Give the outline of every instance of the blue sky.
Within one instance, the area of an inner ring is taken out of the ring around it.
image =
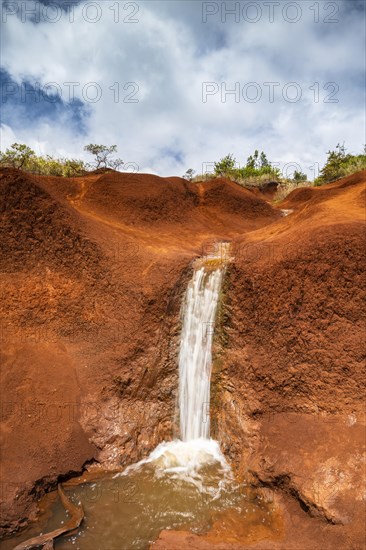
[[[84,102],[79,99],[72,101],[64,101],[58,93],[51,94],[47,94],[45,89],[38,87],[34,81],[23,78],[20,86],[5,69],[0,68],[0,82],[2,103],[2,107],[0,117],[0,122],[5,124],[10,123],[14,131],[21,132],[26,121],[36,127],[38,123],[52,123],[53,120],[59,120],[62,116],[65,122],[77,133],[83,135],[87,135],[88,119],[91,110]]]
[[[26,0],[7,2],[2,0],[1,67],[2,92],[1,149],[16,141],[27,143],[39,153],[85,158],[84,145],[91,142],[118,145],[118,155],[128,163],[137,163],[141,171],[169,175],[181,175],[190,167],[200,172],[222,156],[232,152],[241,164],[257,148],[266,152],[269,159],[289,171],[299,167],[311,177],[324,162],[327,150],[344,141],[349,151],[359,152],[365,142],[365,2],[358,0],[278,2],[218,2],[155,0],[130,2],[57,0],[59,10],[54,0]]]

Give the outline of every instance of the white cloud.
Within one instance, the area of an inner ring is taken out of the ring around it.
[[[8,125],[2,124],[0,127],[0,150],[4,150],[10,147],[13,143],[17,142],[17,140],[16,136],[14,132]]]
[[[254,25],[243,21],[222,23],[219,14],[202,23],[202,2],[139,2],[138,23],[114,22],[113,1],[106,0],[100,3],[102,18],[93,24],[83,19],[83,3],[74,8],[75,23],[70,23],[67,13],[56,23],[22,23],[19,17],[9,16],[3,27],[2,58],[5,67],[18,82],[27,77],[43,84],[54,82],[61,87],[64,99],[68,99],[66,82],[79,82],[75,96],[84,101],[87,83],[97,82],[104,94],[97,103],[86,102],[91,109],[86,135],[78,135],[68,124],[68,117],[60,115],[48,125],[30,118],[21,122],[14,116],[4,131],[5,141],[13,126],[18,140],[51,153],[85,157],[82,146],[89,142],[117,144],[120,156],[127,162],[137,162],[142,171],[150,171],[164,175],[181,174],[190,166],[200,171],[203,162],[214,161],[231,151],[242,162],[256,147],[265,150],[272,161],[297,162],[310,174],[309,165],[324,162],[325,151],[344,139],[351,150],[358,151],[364,140],[364,117],[362,92],[352,89],[359,76],[362,85],[362,56],[355,53],[362,48],[362,14],[340,11],[338,24],[314,23],[314,14],[303,7],[303,19],[292,25],[278,16],[272,24],[264,18]],[[262,88],[262,99],[256,103],[245,101],[241,95],[238,104],[230,94],[224,104],[219,93],[202,103],[202,82],[226,82],[229,90],[239,81],[241,94],[246,83],[256,81]],[[282,98],[283,85],[295,80],[303,93],[302,101],[291,104]],[[323,103],[326,93],[322,86],[331,80],[341,86],[337,95],[340,103]],[[137,103],[126,102],[134,87],[122,88],[128,81],[138,84]],[[281,82],[275,89],[275,100],[270,104],[266,82]],[[308,88],[319,81],[320,103],[314,103],[314,91]],[[116,103],[114,97],[115,83],[119,83],[120,98]],[[130,11],[121,10],[119,16],[128,18]]]

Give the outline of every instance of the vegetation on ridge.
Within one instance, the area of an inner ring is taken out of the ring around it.
[[[348,176],[352,174],[366,169],[366,145],[365,145],[362,153],[358,155],[346,154],[346,150],[345,146],[338,143],[334,151],[328,151],[327,155],[328,155],[327,161],[325,165],[322,169],[319,176],[314,183],[316,185],[320,185],[334,181],[337,179]]]
[[[217,177],[226,177],[245,187],[260,187],[271,182],[277,182],[279,192],[277,199],[283,198],[296,187],[313,185],[318,186],[366,169],[366,145],[361,154],[355,155],[346,152],[345,146],[338,143],[334,150],[328,151],[327,161],[314,182],[307,182],[307,175],[300,170],[296,170],[291,178],[282,177],[280,169],[269,162],[266,154],[257,150],[247,158],[245,166],[240,167],[233,155],[229,154],[222,158],[214,164],[214,173],[194,177],[195,171],[191,168],[182,176],[189,181],[198,182]],[[96,144],[85,145],[84,150],[95,158],[89,164],[79,159],[55,158],[50,155],[38,155],[26,144],[13,143],[5,152],[0,151],[0,166],[11,167],[32,173],[42,175],[70,177],[84,175],[95,170],[118,170],[124,164],[122,160],[113,156],[117,153],[117,145],[108,146]]]
[[[113,145],[109,147],[103,145],[91,144],[85,146],[84,150],[94,156],[94,161],[87,163],[78,159],[55,158],[50,155],[37,155],[31,148],[24,144],[13,143],[5,152],[0,151],[0,166],[13,167],[30,173],[42,175],[70,177],[83,175],[97,169],[110,169],[117,170],[122,166],[123,162],[120,158],[115,159],[113,156],[117,151],[117,146]]]

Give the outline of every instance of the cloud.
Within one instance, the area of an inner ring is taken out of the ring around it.
[[[71,102],[64,101],[58,93],[58,87],[52,86],[48,88],[39,86],[37,82],[35,82],[23,79],[21,83],[14,81],[6,70],[0,68],[0,91],[2,99],[2,103],[1,122],[11,125],[16,130],[21,130],[23,127],[46,122],[51,123],[54,119],[59,120],[62,118],[63,124],[68,126],[69,129],[85,135],[86,131],[87,119],[90,111],[84,103],[77,99]]]
[[[2,26],[2,61],[8,77],[20,86],[28,82],[40,86],[44,93],[57,90],[57,107],[51,112],[46,100],[36,108],[28,101],[21,103],[12,97],[12,109],[5,109],[5,123],[16,134],[17,140],[63,155],[84,157],[83,146],[89,142],[117,144],[120,156],[127,162],[136,162],[142,171],[150,171],[164,175],[181,174],[191,167],[201,172],[202,163],[215,161],[231,151],[242,163],[255,148],[264,149],[272,161],[299,163],[303,171],[313,176],[311,165],[324,163],[326,151],[342,140],[354,152],[360,150],[364,140],[363,39],[364,39],[362,2],[333,2],[319,5],[319,14],[309,8],[312,3],[294,2],[301,8],[301,17],[295,24],[288,21],[298,16],[295,10],[283,12],[283,2],[273,13],[273,23],[266,3],[254,2],[261,10],[261,18],[255,24],[248,21],[256,13],[244,10],[248,2],[240,2],[241,13],[232,15],[223,12],[223,5],[230,7],[236,3],[159,1],[119,3],[107,0],[97,3],[84,0],[73,6],[58,0],[63,6],[55,23],[49,22],[55,13],[41,11],[38,21],[21,13],[9,14]],[[204,83],[211,83],[212,94],[203,99]],[[28,0],[29,9],[49,3],[44,0],[42,5]],[[207,15],[204,10],[218,8],[217,13]],[[253,101],[257,91],[259,100]]]

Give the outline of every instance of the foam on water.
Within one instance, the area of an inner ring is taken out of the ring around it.
[[[223,473],[230,472],[230,467],[220,449],[218,442],[212,439],[199,438],[185,442],[186,441],[176,440],[169,442],[162,442],[152,451],[148,457],[126,468],[123,473],[125,475],[135,470],[140,469],[143,465],[150,464],[154,466],[156,475],[166,474],[174,474],[185,479],[193,478],[197,478],[202,467],[206,465],[216,465]]]
[[[156,476],[169,475],[195,484],[202,479],[202,470],[208,466],[214,466],[217,479],[228,477],[230,468],[220,449],[218,442],[210,438],[210,385],[212,358],[212,345],[215,319],[225,264],[223,252],[227,258],[228,245],[221,243],[209,258],[221,260],[215,269],[207,268],[204,261],[197,265],[187,289],[182,308],[183,319],[180,343],[179,364],[179,411],[181,439],[159,444],[148,457],[126,468],[122,475],[138,470],[145,465],[152,465]]]
[[[221,452],[218,442],[210,438],[209,410],[213,331],[222,278],[229,249],[227,243],[221,243],[212,254],[196,262],[192,279],[188,286],[182,308],[183,319],[179,359],[179,405],[181,438],[173,441],[160,443],[146,458],[128,467],[121,473],[69,489],[75,502],[82,502],[85,509],[85,521],[79,529],[77,534],[58,540],[57,547],[66,550],[76,546],[81,550],[89,550],[93,548],[114,548],[147,549],[164,529],[192,530],[204,533],[210,528],[217,515],[229,510],[242,514],[240,518],[241,531],[244,538],[257,526],[263,534],[263,522],[269,522],[269,509],[246,489],[235,481],[229,465]],[[67,520],[63,506],[57,499],[54,506],[53,514],[45,531],[51,531]],[[236,540],[237,523],[230,526],[231,519],[229,515],[228,530],[228,540]],[[23,541],[35,532],[21,537]],[[10,542],[9,550],[15,546]]]

